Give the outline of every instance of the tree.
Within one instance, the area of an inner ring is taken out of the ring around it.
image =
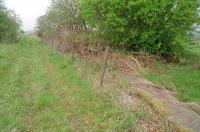
[[[84,20],[81,15],[80,13],[79,0],[52,0],[52,3],[45,15],[39,18],[38,21],[38,25],[37,30],[40,31],[46,29],[46,34],[47,32],[50,33],[51,31],[58,32],[62,32],[60,31],[64,29],[67,30],[74,30],[85,29],[86,26]]]
[[[199,16],[197,10],[199,7],[199,2],[196,0],[122,0],[81,0],[81,12],[88,26],[95,30],[92,31],[97,32],[107,40],[111,42],[111,46],[128,50],[140,51],[144,51],[163,56],[164,57],[171,57],[177,55],[181,49],[181,42],[187,34],[193,30],[193,26],[195,23],[199,23]]]
[[[15,11],[13,11],[6,9],[3,3],[3,1],[0,1],[0,42],[3,41],[9,41],[13,42],[17,41],[20,30],[20,28],[21,22],[19,18],[14,12]]]
[[[116,48],[123,50],[136,51],[142,51],[147,52],[168,58],[175,57],[180,53],[183,48],[183,42],[186,37],[192,31],[195,24],[199,24],[199,2],[196,0],[52,0],[52,3],[45,15],[38,20],[38,31],[42,32],[49,35],[53,33],[57,33],[58,34],[64,30],[70,32],[75,31],[86,30],[95,35],[103,39],[106,43],[109,42],[111,47]]]

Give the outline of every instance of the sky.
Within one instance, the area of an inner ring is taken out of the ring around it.
[[[49,0],[5,0],[6,5],[8,9],[10,9],[14,10],[16,14],[20,17],[23,23],[23,30],[28,31],[34,30],[35,24],[36,26],[36,21],[39,16],[44,15],[46,10],[49,5]]]

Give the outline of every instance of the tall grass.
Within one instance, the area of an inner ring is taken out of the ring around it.
[[[177,97],[182,101],[187,102],[200,102],[200,48],[199,44],[197,45],[192,45],[188,46],[185,52],[182,57],[183,58],[180,63],[176,64],[164,64],[161,62],[157,62],[154,69],[157,69],[155,70],[150,70],[144,74],[149,80],[162,85],[169,89],[174,91],[177,93]]]
[[[110,66],[106,79],[104,87],[98,87],[101,70],[101,61],[94,61],[77,58],[74,62],[72,62],[70,56],[61,54],[40,40],[34,39],[25,39],[19,42],[21,43],[11,45],[7,44],[0,45],[0,117],[0,130],[4,131],[82,131],[138,131],[147,130],[151,128],[155,130],[169,130],[168,126],[158,118],[156,112],[152,110],[144,100],[138,98],[137,104],[129,107],[123,103],[122,95],[133,96],[133,90],[129,84],[118,76],[118,74]]]

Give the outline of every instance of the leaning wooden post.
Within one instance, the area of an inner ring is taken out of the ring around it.
[[[72,43],[71,48],[71,56],[73,62],[75,58],[74,55],[74,43]]]
[[[59,37],[59,42],[56,49],[58,50],[56,51],[59,51],[62,44],[63,43],[62,38]]]
[[[104,56],[103,65],[103,69],[100,81],[100,86],[103,86],[104,79],[106,71],[108,61],[109,55],[109,47],[107,44]]]
[[[70,43],[71,41],[71,56],[73,62],[75,59],[75,42],[74,38],[71,38]]]

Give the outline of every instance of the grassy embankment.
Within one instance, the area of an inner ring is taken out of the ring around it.
[[[145,77],[151,81],[158,84],[162,85],[167,88],[171,90],[174,90],[177,94],[178,99],[184,102],[200,102],[200,45],[193,45],[188,47],[183,58],[185,58],[184,63],[174,64],[165,64],[161,62],[157,62],[157,63],[154,68],[145,73]]]
[[[128,84],[113,73],[110,79],[106,81],[104,88],[98,88],[97,84],[100,68],[99,64],[93,64],[86,62],[83,63],[81,60],[76,60],[73,64],[70,58],[59,53],[46,44],[36,39],[29,39],[18,42],[18,44],[0,44],[0,131],[24,131],[28,130],[37,131],[101,131],[109,130],[108,131],[116,130],[120,131],[125,130],[134,130],[139,131],[143,129],[159,129],[169,131],[172,129],[168,124],[159,117],[156,114],[143,100],[139,99],[136,107],[129,109],[123,104],[121,99],[122,91],[126,93],[130,92]],[[83,69],[89,69],[89,72]]]

